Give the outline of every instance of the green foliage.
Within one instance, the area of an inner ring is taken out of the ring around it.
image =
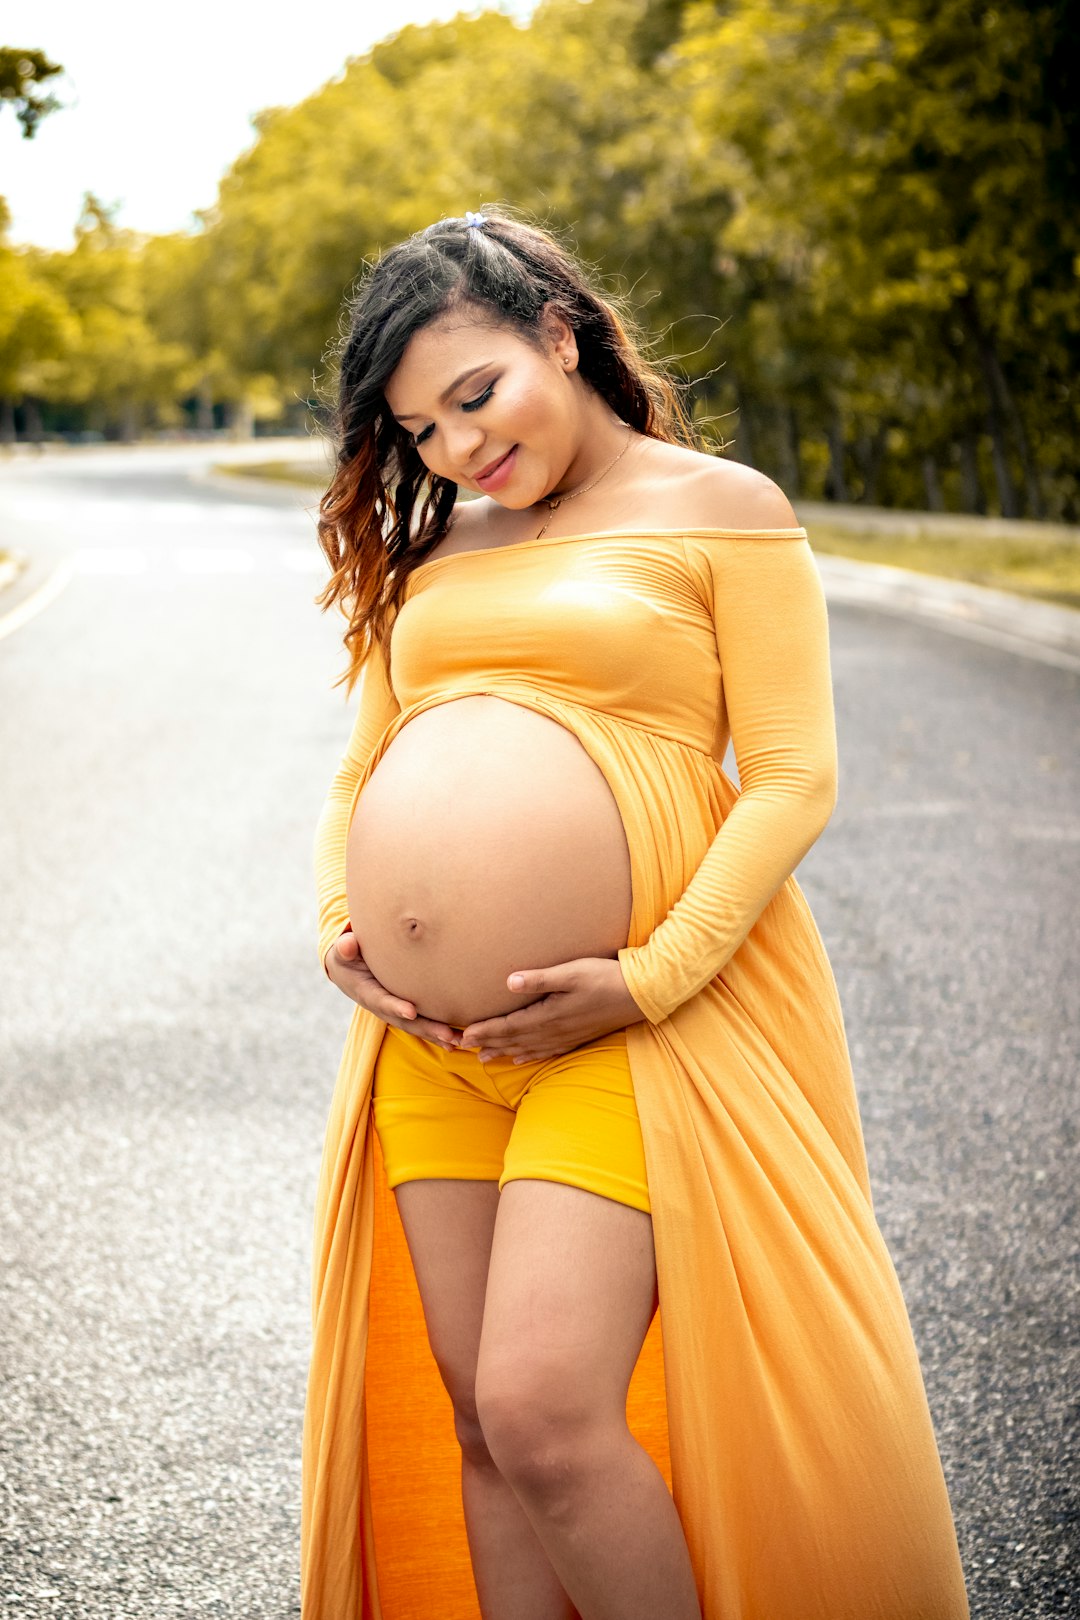
[[[50,78],[63,72],[63,68],[49,59],[41,50],[0,47],[0,104],[9,103],[13,105],[18,119],[22,126],[24,138],[32,138],[41,120],[61,105],[52,94],[39,95],[36,88]]]
[[[16,398],[44,392],[49,363],[57,362],[76,338],[76,326],[66,302],[38,272],[33,255],[15,251],[0,240],[0,398]]]
[[[75,323],[61,357],[42,366],[40,394],[47,399],[91,405],[126,438],[137,434],[152,408],[166,419],[175,415],[175,400],[190,390],[193,380],[193,358],[187,345],[161,337],[149,321],[142,283],[142,240],[134,233],[116,227],[108,210],[88,195],[71,252],[42,254],[37,261],[42,279],[70,311]]]
[[[555,228],[634,300],[660,352],[679,361],[706,431],[777,478],[791,494],[1080,520],[1076,377],[1080,360],[1080,221],[1076,209],[1077,104],[1070,91],[1066,0],[860,0],[576,0],[543,0],[525,27],[496,10],[396,32],[297,107],[265,111],[197,233],[136,241],[93,216],[69,256],[47,256],[34,268],[73,315],[81,335],[63,362],[44,358],[51,398],[94,400],[113,414],[164,420],[186,395],[188,421],[274,393],[280,407],[309,397],[324,375],[344,293],[384,247],[433,220],[505,198]]]

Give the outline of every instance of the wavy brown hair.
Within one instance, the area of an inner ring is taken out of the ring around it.
[[[334,476],[319,505],[318,535],[331,569],[330,581],[315,600],[324,610],[338,603],[349,624],[344,637],[351,663],[340,679],[352,687],[374,642],[388,655],[390,632],[410,575],[446,533],[459,489],[454,482],[429,473],[408,433],[394,421],[383,392],[414,332],[441,316],[471,305],[487,320],[511,327],[543,349],[542,315],[550,307],[573,328],[579,353],[579,373],[629,426],[648,437],[695,446],[700,442],[671,376],[645,353],[649,345],[624,300],[600,292],[598,278],[546,230],[501,207],[485,210],[482,228],[469,227],[463,218],[442,219],[388,250],[360,279],[346,306],[345,334],[337,347],[338,385],[332,420],[335,455]]]

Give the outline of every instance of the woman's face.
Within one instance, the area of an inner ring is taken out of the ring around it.
[[[390,411],[412,439],[422,460],[432,473],[496,499],[502,506],[520,510],[540,500],[563,478],[579,446],[581,380],[575,376],[578,351],[569,325],[553,318],[544,353],[512,328],[488,323],[481,315],[462,312],[435,320],[413,335],[384,391]]]

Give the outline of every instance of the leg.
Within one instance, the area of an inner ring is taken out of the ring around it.
[[[431,1348],[454,1407],[456,1432],[462,1449],[462,1496],[470,1550],[483,1620],[575,1620],[576,1614],[517,1496],[497,1470],[486,1447],[475,1410],[475,1375],[492,1238],[500,1197],[496,1181],[425,1179],[399,1184],[395,1193],[420,1291]]]
[[[628,1430],[625,1413],[628,1383],[657,1303],[651,1217],[643,1211],[579,1188],[550,1181],[519,1179],[505,1182],[495,1225],[476,1378],[476,1398],[480,1424],[495,1464],[512,1486],[582,1620],[701,1620],[695,1582],[681,1523],[661,1473]]]

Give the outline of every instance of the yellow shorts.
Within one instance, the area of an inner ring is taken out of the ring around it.
[[[650,1213],[643,1145],[627,1055],[625,1029],[613,1032],[557,1058],[516,1065],[511,1057],[497,1057],[482,1064],[474,1051],[449,1052],[415,1035],[387,1026],[372,1080],[374,1119],[390,1187],[415,1179],[437,1178],[497,1180],[500,1189],[512,1179],[536,1178],[575,1186]]]

